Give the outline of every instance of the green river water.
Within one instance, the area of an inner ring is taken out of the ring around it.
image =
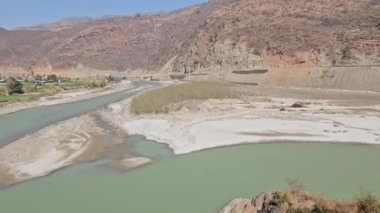
[[[49,125],[89,112],[90,112],[114,102],[117,102],[134,95],[141,91],[158,85],[158,83],[141,81],[133,82],[133,88],[123,91],[111,94],[101,96],[90,99],[61,104],[46,106],[36,107],[0,116],[0,147],[7,144],[16,139],[26,134],[31,133]]]
[[[144,156],[155,157],[156,161],[148,165],[124,173],[108,170],[103,167],[104,160],[73,166],[48,176],[23,183],[0,191],[0,206],[1,212],[18,213],[28,212],[39,213],[53,213],[83,212],[101,213],[108,212],[112,213],[183,212],[215,212],[222,207],[232,199],[238,197],[250,197],[264,191],[282,189],[287,187],[287,179],[299,179],[312,192],[325,195],[331,198],[348,199],[359,195],[363,189],[380,195],[380,146],[315,143],[275,143],[244,145],[207,150],[186,155],[176,156],[164,145],[148,141],[141,137],[131,137],[127,143],[132,143],[133,151]]]
[[[171,150],[164,145],[146,140],[142,137],[135,136],[127,139],[125,143],[135,154],[156,159],[151,164],[126,172],[112,170],[104,166],[110,159],[103,159],[66,168],[47,176],[29,181],[4,189],[0,190],[0,212],[10,213],[141,213],[155,212],[159,213],[216,212],[232,199],[238,197],[251,197],[263,191],[286,189],[288,179],[299,179],[310,191],[333,198],[348,199],[360,195],[362,189],[380,196],[380,146],[370,145],[319,143],[274,143],[243,145],[206,150],[186,155],[174,156]],[[34,112],[49,115],[55,110],[62,113],[57,117],[40,118],[36,123],[38,127],[86,112],[135,93],[131,91],[69,104],[29,109],[27,114],[23,111],[10,114],[11,118],[19,118],[26,122],[34,117]],[[0,141],[4,144],[7,139],[38,128],[25,125],[20,132],[9,127],[8,132],[0,128]],[[8,122],[4,116],[0,116],[0,127]],[[95,104],[95,106],[85,107],[89,104]],[[80,110],[71,112],[79,106]]]

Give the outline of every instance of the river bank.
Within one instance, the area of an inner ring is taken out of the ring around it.
[[[152,163],[143,167],[126,172],[104,168],[102,160],[73,165],[44,177],[18,184],[0,191],[0,204],[3,212],[33,212],[50,213],[84,212],[101,213],[110,211],[114,213],[137,212],[163,212],[200,213],[217,212],[225,206],[233,199],[239,197],[250,198],[263,192],[284,190],[289,187],[287,180],[300,180],[307,190],[316,195],[320,195],[330,199],[351,199],[358,196],[364,191],[380,197],[380,187],[379,182],[380,172],[377,168],[380,161],[380,146],[338,143],[258,143],[212,149],[197,152],[187,155],[179,155],[173,156],[171,152],[159,158]],[[129,148],[145,156],[155,156],[167,150],[165,145],[145,140],[140,136]],[[116,151],[120,150],[119,146]]]
[[[367,95],[360,92],[317,91],[318,95],[308,91],[297,91],[302,95],[296,96],[297,92],[286,95],[291,89],[278,90],[239,86],[235,89],[254,91],[237,99],[188,100],[182,103],[182,109],[166,114],[134,115],[130,113],[131,96],[101,108],[47,127],[13,142],[0,150],[0,179],[4,185],[15,183],[50,174],[49,176],[12,187],[1,193],[4,209],[13,210],[18,207],[13,203],[22,201],[29,208],[39,212],[46,212],[59,206],[59,212],[73,211],[67,206],[76,206],[86,212],[103,212],[110,208],[118,212],[148,212],[158,208],[170,212],[194,212],[193,208],[183,204],[192,199],[196,204],[196,212],[214,212],[224,206],[232,199],[241,196],[246,197],[268,190],[284,189],[287,179],[299,179],[313,192],[335,198],[351,198],[359,193],[363,186],[379,194],[377,162],[379,146],[316,143],[257,143],[290,140],[340,142],[370,143],[378,144],[379,128],[379,105],[376,93]],[[138,139],[133,146],[125,147],[125,137],[134,133],[144,135],[148,138],[155,138],[161,144]],[[118,154],[111,161],[97,160],[106,153]],[[104,200],[113,197],[109,206],[93,200]],[[124,174],[124,171],[146,164],[150,165]],[[163,144],[167,144],[178,155],[174,155]],[[303,107],[291,107],[296,101]],[[68,166],[65,170],[51,174],[59,169]],[[156,158],[161,152],[169,154]],[[148,198],[151,205],[143,205]],[[227,148],[211,149],[222,146],[231,146]],[[157,145],[164,146],[164,150],[158,149]],[[321,101],[319,95],[323,95],[326,99]],[[36,192],[32,197],[28,192]],[[168,192],[162,197],[162,191]],[[42,204],[49,203],[49,207]]]
[[[96,125],[94,119],[88,115],[82,116],[67,120],[58,124],[44,128],[33,134],[21,138],[0,149],[0,184],[5,186],[26,180],[46,175],[56,170],[74,163],[87,152],[90,152],[90,146],[96,147],[96,143],[94,139],[104,134],[103,130]]]
[[[143,135],[149,139],[168,144],[174,150],[175,154],[184,154],[210,148],[248,143],[283,141],[309,141],[380,144],[380,93],[371,93],[369,99],[359,103],[355,100],[359,97],[364,98],[368,93],[362,92],[340,91],[330,91],[326,90],[309,92],[303,90],[304,98],[287,95],[287,89],[283,89],[281,96],[263,90],[257,89],[256,94],[247,95],[239,99],[229,99],[219,100],[215,99],[203,101],[191,100],[183,102],[180,110],[167,113],[134,115],[129,111],[130,102],[128,101],[112,104],[102,112],[104,119],[114,123],[131,135]],[[320,99],[321,93],[327,93],[331,95],[325,95],[325,100]],[[333,97],[337,95],[341,97],[337,100]],[[255,86],[248,89],[255,91]],[[296,103],[301,104],[293,106]]]
[[[104,146],[99,145],[103,139],[110,146],[115,143],[108,143],[110,137],[122,143],[123,134],[132,135],[142,135],[149,139],[166,144],[178,155],[216,147],[236,145],[240,144],[282,141],[309,141],[380,144],[380,99],[372,98],[380,95],[376,93],[370,94],[359,92],[339,91],[339,95],[333,91],[297,91],[305,94],[294,96],[297,92],[288,93],[290,89],[284,89],[280,90],[241,86],[234,89],[246,91],[256,91],[252,93],[246,93],[241,98],[233,99],[189,100],[183,102],[180,110],[167,113],[134,115],[130,111],[131,99],[127,98],[121,101],[110,104],[105,108],[46,127],[33,134],[23,137],[0,149],[0,164],[1,182],[6,185],[45,175],[63,167],[98,157],[102,151]],[[114,167],[130,168],[129,164],[140,165],[151,162],[149,159],[137,158],[133,160],[126,158],[111,164]],[[105,130],[94,119],[94,115],[123,133],[104,136]],[[58,98],[54,103],[67,100]],[[363,100],[359,103],[355,100],[359,97]],[[320,99],[321,95],[325,96],[325,100]],[[337,94],[341,99],[336,100]],[[293,104],[298,103],[299,107]],[[321,92],[330,94],[320,94]],[[48,104],[54,102],[44,102]]]
[[[26,101],[0,105],[0,115],[2,115],[22,110],[34,107],[50,105],[66,103],[82,100],[89,99],[100,96],[122,91],[131,88],[131,81],[122,81],[119,83],[114,83],[109,85],[104,88],[88,89],[77,89],[65,91],[62,91],[50,96],[42,97],[37,100],[33,101]]]
[[[54,102],[41,101],[45,105],[39,107],[27,109],[22,111],[4,115],[0,117],[0,126],[3,131],[0,132],[0,160],[0,185],[7,186],[23,181],[46,175],[61,168],[80,162],[96,159],[111,147],[123,143],[125,133],[108,126],[96,115],[96,110],[107,104],[130,97],[142,90],[150,88],[155,85],[149,83],[139,82],[133,84],[133,89],[131,82],[125,82],[123,87],[119,85],[115,90],[109,90],[95,94],[93,91],[87,93],[83,92],[76,96],[69,99],[61,98],[55,99]],[[123,159],[121,155],[121,165],[130,168],[129,163],[135,166],[142,165],[149,162],[145,159]]]

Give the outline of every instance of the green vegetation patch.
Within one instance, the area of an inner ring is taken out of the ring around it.
[[[10,96],[4,95],[0,95],[0,103],[3,102],[7,103],[23,101],[36,100],[42,96],[38,94],[15,94],[13,95],[8,95]]]
[[[71,82],[61,83],[59,84],[60,88],[64,89],[65,90],[79,89],[84,88],[102,88],[106,86],[107,86],[107,82],[103,81],[95,81],[91,82],[81,81],[73,81],[75,82]]]
[[[234,98],[238,97],[238,93],[230,88],[227,84],[216,82],[191,82],[193,83],[188,83],[172,85],[154,90],[148,91],[132,99],[131,108],[131,112],[135,114],[165,113],[169,112],[173,104],[177,104],[187,100],[198,100],[217,99]]]
[[[53,95],[58,92],[62,90],[70,90],[87,88],[91,89],[98,88],[103,88],[107,86],[107,82],[103,80],[99,81],[76,81],[64,82],[58,83],[59,82],[46,83],[39,83],[23,82],[23,86],[24,94],[13,94],[11,95],[7,94],[7,87],[0,87],[0,103],[10,103],[24,101],[38,100],[41,97]]]

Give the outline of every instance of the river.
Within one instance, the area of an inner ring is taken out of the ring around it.
[[[331,198],[352,198],[360,195],[362,190],[371,191],[380,196],[380,171],[378,166],[380,161],[380,146],[367,145],[313,143],[276,143],[243,145],[207,150],[186,155],[174,156],[170,150],[164,145],[148,141],[141,137],[131,137],[125,143],[132,143],[133,151],[144,156],[154,157],[156,161],[152,164],[123,173],[107,170],[103,165],[107,160],[102,160],[73,166],[48,176],[11,187],[0,192],[0,209],[4,212],[20,213],[27,212],[50,213],[84,212],[99,213],[110,212],[114,213],[137,212],[178,212],[185,213],[195,212],[200,213],[215,212],[232,199],[238,197],[251,197],[263,191],[283,189],[287,187],[287,179],[298,179],[312,192],[325,195]]]
[[[195,212],[199,213],[215,212],[235,197],[251,197],[263,191],[286,189],[288,179],[298,179],[312,192],[332,198],[347,199],[359,196],[362,191],[372,192],[380,196],[380,146],[376,145],[343,144],[331,143],[273,143],[242,145],[206,150],[185,155],[175,156],[167,146],[143,138],[139,136],[134,136],[126,139],[125,143],[138,155],[150,157],[156,160],[148,165],[126,172],[112,170],[105,166],[109,159],[102,159],[65,168],[50,175],[29,181],[4,189],[0,191],[0,212],[22,213],[27,212],[50,213],[84,212],[99,213],[110,212],[114,213],[177,212],[185,213]],[[58,110],[65,110],[70,115],[55,117],[44,122],[38,121],[41,126],[81,113],[91,111],[91,108],[82,109],[88,104],[95,104],[94,108],[105,105],[109,98],[116,101],[123,97],[116,94],[95,99],[67,104],[67,106],[50,106],[42,109]],[[40,107],[27,110],[28,114],[43,111]],[[13,113],[14,118],[24,118],[17,114],[22,112]],[[73,114],[69,109],[76,109]],[[3,140],[8,137],[3,133]],[[24,132],[31,127],[25,128]],[[21,123],[26,126],[30,124]],[[11,133],[16,135],[21,133]]]
[[[62,104],[37,107],[27,109],[4,115],[0,115],[0,147],[3,146],[20,137],[38,130],[42,128],[58,122],[90,112],[114,102],[116,102],[132,96],[141,91],[158,85],[158,83],[152,82],[136,81],[138,82],[133,82],[133,88],[119,92],[101,96],[95,98],[78,101]]]

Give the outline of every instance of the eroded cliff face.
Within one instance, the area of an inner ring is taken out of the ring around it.
[[[322,66],[356,64],[375,64],[380,63],[380,1],[366,0],[362,1],[328,0],[311,1],[303,0],[274,0],[270,1],[262,0],[239,0],[225,3],[212,13],[193,33],[190,38],[182,44],[177,57],[173,64],[173,72],[186,73],[214,70],[219,67],[248,68],[260,67],[264,66],[268,68],[281,66],[283,64],[292,65]]]

